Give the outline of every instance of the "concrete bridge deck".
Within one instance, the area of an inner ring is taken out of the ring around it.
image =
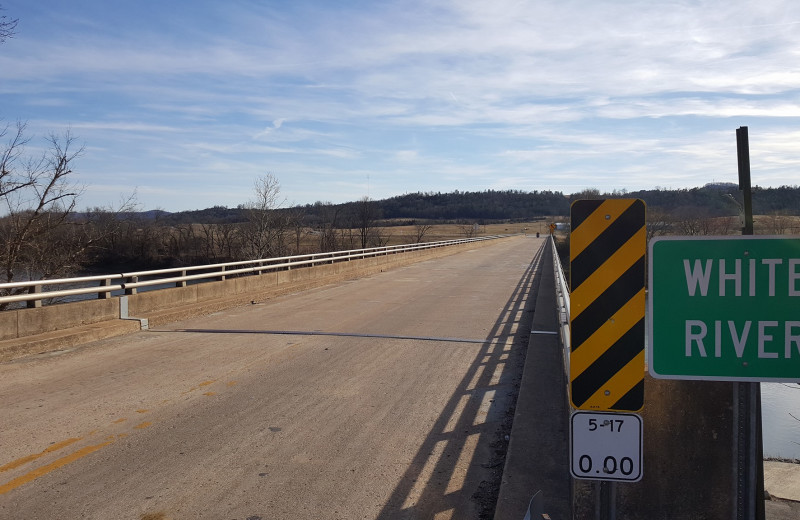
[[[0,518],[165,518],[343,518],[491,518],[516,388],[519,383],[531,319],[529,289],[535,277],[533,260],[543,241],[520,236],[442,258],[191,319],[49,355],[30,356],[0,364],[0,447]]]

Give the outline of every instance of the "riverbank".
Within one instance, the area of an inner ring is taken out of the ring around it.
[[[764,460],[764,482],[765,490],[773,497],[800,502],[800,463],[797,461],[792,462],[773,460]]]
[[[800,518],[800,461],[795,460],[789,461],[785,460],[764,460],[764,486],[769,498],[765,503],[766,520],[795,520]]]

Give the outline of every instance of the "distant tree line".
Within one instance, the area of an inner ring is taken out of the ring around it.
[[[375,218],[384,226],[405,225],[419,221],[446,222],[460,222],[523,221],[538,217],[568,216],[572,202],[582,198],[642,198],[650,210],[669,213],[696,213],[711,217],[736,216],[742,197],[735,184],[709,184],[701,188],[673,189],[658,188],[651,190],[601,192],[595,188],[568,195],[558,191],[487,190],[478,192],[455,191],[451,193],[429,192],[407,194],[370,202],[374,207]],[[756,214],[800,215],[800,186],[782,186],[775,188],[753,187],[753,207]],[[360,201],[336,204],[321,201],[278,211],[302,213],[309,226],[313,227],[329,220],[335,221],[337,226],[349,226],[359,211]],[[242,206],[235,208],[215,206],[207,209],[174,213],[147,212],[153,219],[157,213],[162,222],[174,225],[190,223],[235,223],[245,221],[245,211]]]
[[[413,193],[382,200],[363,199],[340,204],[322,202],[292,207],[282,207],[277,180],[270,175],[258,181],[269,185],[257,190],[255,201],[232,208],[222,206],[176,213],[161,211],[113,213],[105,216],[115,222],[107,225],[116,232],[101,232],[91,263],[98,265],[184,265],[368,247],[386,245],[394,225],[416,225],[416,241],[424,241],[432,223],[460,223],[467,234],[475,233],[473,225],[502,221],[524,221],[539,218],[567,218],[572,201],[584,198],[642,198],[648,206],[648,230],[651,236],[669,233],[689,235],[728,234],[737,230],[741,195],[735,185],[711,184],[701,188],[602,193],[598,190],[588,190],[570,195],[548,191],[523,192],[519,190],[440,193]],[[787,217],[800,214],[800,187],[753,188],[754,210],[771,233],[791,232]]]

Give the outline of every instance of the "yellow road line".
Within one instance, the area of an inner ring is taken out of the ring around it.
[[[16,468],[41,457],[49,453],[55,452],[80,440],[83,438],[71,438],[52,445],[39,453],[26,456],[11,462],[1,467],[0,468],[0,472],[4,472]]]
[[[111,435],[106,442],[92,446],[88,446],[42,467],[38,468],[7,483],[0,486],[0,496],[22,485],[32,481],[54,470],[64,466],[100,449],[105,446],[112,443],[117,439],[128,437],[127,433],[117,435],[116,439]],[[86,437],[72,438],[53,444],[41,452],[20,458],[0,467],[0,473],[11,470],[66,447],[85,438]],[[145,429],[151,426],[153,422],[143,422],[133,427],[137,430]],[[200,383],[197,387],[204,387],[213,384],[217,380],[208,380]],[[118,424],[125,422],[128,418],[120,418],[111,423]],[[136,413],[143,414],[151,411],[147,409],[137,409]],[[226,386],[234,386],[237,382],[232,380]],[[94,430],[87,435],[93,435],[99,430]],[[215,392],[208,392],[204,395],[215,395]],[[196,389],[192,388],[190,392]]]
[[[0,496],[18,487],[30,482],[55,470],[77,460],[98,450],[110,444],[115,441],[108,441],[100,444],[86,447],[71,454],[61,458],[45,466],[38,468],[3,485],[0,485]]]

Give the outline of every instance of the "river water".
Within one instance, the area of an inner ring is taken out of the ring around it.
[[[800,459],[800,385],[793,383],[761,383],[762,397],[762,422],[764,457]]]

